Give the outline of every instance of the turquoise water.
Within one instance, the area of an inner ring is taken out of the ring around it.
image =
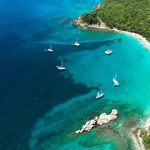
[[[129,36],[115,33],[105,33],[93,31],[81,30],[75,27],[69,31],[68,25],[64,30],[66,33],[63,39],[65,41],[74,38],[70,33],[78,37],[80,37],[81,47],[79,48],[68,46],[69,52],[60,57],[63,58],[67,71],[62,74],[65,78],[71,77],[75,85],[76,84],[82,84],[91,89],[89,93],[75,97],[62,104],[59,105],[54,108],[42,118],[38,120],[32,131],[30,145],[32,150],[38,150],[42,149],[47,150],[49,149],[54,150],[80,150],[96,150],[100,149],[105,150],[133,150],[135,147],[130,135],[135,127],[141,124],[143,118],[146,118],[149,111],[150,101],[147,100],[150,96],[149,88],[150,78],[149,79],[150,71],[150,52],[136,40]],[[87,133],[80,135],[72,135],[71,133],[78,129],[88,120],[93,116],[104,112],[109,113],[114,108],[120,112],[117,120],[101,127],[98,127]],[[102,100],[96,101],[95,96],[100,87],[105,93],[105,96]],[[118,79],[120,83],[120,88],[113,88],[112,78],[117,73],[118,75]],[[104,51],[109,48],[113,50],[114,54],[110,56],[105,56]],[[60,34],[60,32],[54,36]],[[60,59],[59,55],[58,59]]]
[[[127,102],[140,105],[143,109],[147,108],[150,104],[150,102],[147,100],[143,102],[142,100],[150,97],[150,93],[148,89],[150,81],[149,77],[150,73],[150,62],[149,57],[150,53],[141,45],[134,39],[125,35],[114,35],[114,36],[122,39],[121,43],[116,40],[115,39],[114,43],[108,47],[114,50],[114,54],[110,56],[103,55],[108,46],[98,46],[89,50],[85,49],[80,52],[76,52],[65,56],[66,61],[67,61],[66,65],[69,73],[72,77],[75,83],[81,83],[86,84],[87,87],[97,88],[99,85],[106,93],[106,98],[111,99],[122,99]],[[116,72],[118,75],[118,79],[121,85],[119,88],[114,88],[112,85],[112,78]]]
[[[85,1],[79,0],[66,0],[62,1],[46,0],[26,0],[28,1],[18,0],[13,1],[7,0],[1,0],[0,5],[1,10],[0,17],[0,27],[1,31],[0,38],[0,97],[0,118],[1,122],[0,127],[2,129],[0,133],[0,149],[23,150],[113,150],[134,150],[135,148],[130,135],[135,127],[141,124],[144,119],[149,115],[150,80],[150,54],[148,50],[136,40],[129,36],[122,34],[83,30],[73,25],[72,20],[83,13],[93,11],[93,5],[103,1],[95,0],[89,0]],[[110,113],[113,108],[119,111],[118,119],[106,125],[95,128],[89,132],[81,135],[71,135],[74,131],[80,129],[83,124],[88,120],[101,113]],[[62,57],[67,70],[59,73],[55,66],[60,63]],[[120,87],[116,88],[113,86],[112,79],[117,72],[120,84]],[[105,93],[104,99],[96,100],[95,97],[100,87]],[[51,56],[43,50],[48,47],[51,42],[54,52]],[[114,54],[110,56],[105,56],[104,51],[109,48],[113,50]],[[77,37],[81,44],[78,48],[71,45]]]

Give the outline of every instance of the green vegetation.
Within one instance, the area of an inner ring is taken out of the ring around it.
[[[97,16],[96,10],[95,12],[94,12],[87,14],[83,14],[81,17],[82,21],[85,22],[90,25],[93,24],[100,24],[99,19]]]
[[[92,12],[88,14],[81,15],[81,18],[83,22],[90,24],[95,24],[99,23],[99,17],[108,27],[112,28],[114,27],[119,29],[128,31],[138,33],[142,35],[148,39],[150,42],[150,0],[104,0],[99,9]]]
[[[150,149],[150,128],[148,131],[144,130],[142,130],[140,135],[143,140],[143,142],[145,146],[146,149]]]

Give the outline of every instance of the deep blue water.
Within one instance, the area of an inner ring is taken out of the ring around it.
[[[53,45],[53,47],[59,51],[55,54],[51,55],[44,52],[44,49],[50,44],[46,42],[52,39],[49,37],[54,34],[56,26],[52,27],[53,23],[51,23],[53,17],[55,17],[58,12],[56,11],[55,6],[61,7],[63,10],[63,2],[57,1],[47,1],[26,0],[28,1],[20,0],[0,0],[0,32],[1,30],[0,39],[0,150],[29,150],[29,144],[30,132],[38,118],[42,116],[54,106],[59,103],[61,103],[80,93],[86,93],[90,90],[83,85],[74,84],[71,78],[65,79],[55,68],[55,64],[58,63],[57,58],[57,53],[60,55],[64,53],[65,49],[63,50],[64,45]]]
[[[148,114],[150,104],[147,100],[150,95],[148,90],[149,86],[150,63],[148,51],[136,40],[128,36],[115,33],[111,33],[83,30],[79,29],[71,23],[73,19],[77,17],[81,14],[93,10],[93,5],[98,3],[100,0],[89,0],[85,1],[79,0],[67,0],[61,1],[55,0],[1,0],[0,3],[0,92],[0,150],[27,150],[31,149],[36,150],[61,149],[89,149],[96,150],[99,148],[106,150],[110,149],[115,150],[121,145],[126,145],[131,142],[126,138],[126,134],[121,135],[123,141],[116,142],[120,137],[120,133],[115,133],[109,130],[108,137],[105,137],[106,141],[102,140],[105,135],[101,136],[96,139],[92,137],[93,141],[89,140],[93,133],[87,134],[73,140],[67,137],[65,133],[72,132],[81,126],[81,120],[84,121],[91,116],[104,111],[108,112],[113,108],[117,108],[121,111],[120,118],[114,126],[119,130],[125,129],[129,129],[131,124],[135,125],[146,111]],[[122,85],[119,89],[112,88],[111,79],[117,71]],[[97,102],[94,98],[99,86],[106,92],[105,99],[101,102]],[[58,72],[55,65],[59,64],[62,57],[67,68],[67,72]],[[112,48],[116,53],[109,58],[102,54],[107,48]],[[77,48],[71,46],[71,44],[77,37],[81,43],[81,47]],[[51,43],[55,51],[52,55],[44,51],[48,46]],[[58,145],[63,147],[57,147]]]

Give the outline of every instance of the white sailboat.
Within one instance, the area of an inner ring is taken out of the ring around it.
[[[105,94],[101,91],[97,93],[96,98],[97,99],[99,99],[103,97],[104,95]]]
[[[76,38],[76,42],[71,45],[78,47],[80,46],[80,45],[79,41],[78,43]]]
[[[57,69],[61,71],[66,70],[66,69],[63,64],[63,60],[61,60],[61,65],[60,66],[56,66]]]
[[[105,53],[106,55],[110,55],[114,52],[111,50],[106,50]]]
[[[45,50],[46,51],[53,53],[52,52],[54,51],[50,43],[50,47]]]
[[[117,73],[113,79],[114,86],[119,86],[119,82],[117,80]]]

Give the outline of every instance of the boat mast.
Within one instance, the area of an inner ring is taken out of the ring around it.
[[[61,65],[63,68],[63,60],[61,58]]]
[[[117,79],[117,72],[115,75],[115,79]]]
[[[50,48],[52,51],[52,47],[50,43]]]

